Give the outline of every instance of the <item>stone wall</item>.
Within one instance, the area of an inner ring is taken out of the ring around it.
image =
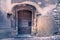
[[[42,9],[46,7],[46,4],[49,2],[45,3],[45,4],[42,4],[41,5],[39,4],[39,1],[36,1],[36,0],[34,2],[35,2],[41,7],[38,8],[38,6],[35,5],[38,10],[37,11],[40,11],[38,12],[40,14],[41,11],[41,14],[42,14],[41,16],[38,17],[37,16],[34,23],[36,23],[36,24],[34,24],[35,25],[35,28],[33,32],[35,31],[35,32],[38,32],[36,33],[37,36],[49,36],[49,35],[53,35],[55,31],[56,32],[56,31],[59,31],[57,30],[57,26],[55,25],[55,22],[53,21],[53,18],[50,16],[48,16],[46,10],[49,10],[49,8],[48,8],[45,10],[45,9],[43,10],[42,11],[40,10],[40,8]],[[6,4],[5,1],[3,0],[0,5],[1,5],[1,8],[0,8],[0,18],[1,20],[0,20],[0,27],[1,29],[0,30],[3,30],[3,34],[5,30],[5,33],[10,32],[12,31],[12,35],[14,35],[14,34],[16,30],[13,29],[11,25],[11,18],[7,18],[7,13],[12,13],[11,8],[10,7],[13,5],[11,4],[11,0],[8,1],[6,0]],[[37,19],[37,23],[36,23],[36,19]],[[2,31],[0,31],[0,33],[2,33]],[[44,3],[43,1],[42,3]],[[44,7],[42,8],[42,6]],[[46,15],[44,13],[46,13]],[[4,28],[4,29],[1,28]],[[42,16],[42,15],[44,15]],[[36,26],[36,25],[38,25]],[[6,29],[8,29],[6,30]],[[31,1],[31,0],[30,0]],[[50,2],[51,2],[51,1]],[[52,4],[52,3],[51,3]],[[51,8],[51,7],[50,8]],[[37,14],[37,13],[36,13]],[[46,16],[47,15],[47,16]],[[11,29],[12,29],[12,30]],[[7,31],[8,30],[8,31]],[[6,31],[7,31],[7,32]],[[6,36],[6,35],[5,36]]]

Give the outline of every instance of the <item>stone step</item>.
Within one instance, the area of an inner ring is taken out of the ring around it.
[[[23,38],[27,37],[32,38],[30,37],[34,37],[29,34],[20,34],[15,37],[19,38],[22,38],[23,36]]]
[[[20,38],[8,38],[0,39],[1,40],[60,40],[60,34],[59,36],[55,36],[45,37],[35,37],[37,36],[30,38],[32,37],[30,37],[22,38],[24,37]]]

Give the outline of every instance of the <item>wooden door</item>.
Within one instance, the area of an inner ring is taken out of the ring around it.
[[[18,11],[18,34],[30,34],[31,33],[31,29],[32,25],[31,26],[32,22],[32,12],[27,10],[21,10],[23,11]]]

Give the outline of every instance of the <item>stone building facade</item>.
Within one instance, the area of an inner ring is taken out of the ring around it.
[[[1,30],[1,34],[5,32],[5,34],[3,36],[5,35],[6,36],[6,34],[8,34],[8,36],[13,36],[13,37],[17,37],[22,35],[28,35],[28,36],[38,36],[38,37],[43,37],[43,36],[53,36],[53,35],[57,35],[60,34],[59,32],[60,32],[58,29],[59,29],[58,25],[57,25],[58,23],[57,24],[54,17],[54,15],[56,16],[57,13],[55,15],[54,10],[56,10],[55,12],[57,11],[57,12],[60,13],[59,9],[57,8],[60,7],[60,6],[57,6],[60,5],[58,2],[58,0],[55,1],[55,0],[52,1],[51,0],[18,0],[18,1],[17,0],[6,0],[6,3],[4,3],[5,2],[5,0],[1,0],[1,3],[0,4],[1,6],[0,6],[0,13],[1,15],[0,15],[1,17],[0,18],[1,20],[0,20],[0,30]],[[57,16],[60,15],[59,13]],[[60,19],[59,20],[60,21]],[[57,9],[57,10],[56,10]],[[58,10],[58,11],[57,10]],[[59,12],[58,12],[59,11]],[[53,13],[54,13],[54,14]],[[59,22],[60,23],[60,22]],[[60,25],[60,24],[59,25]]]

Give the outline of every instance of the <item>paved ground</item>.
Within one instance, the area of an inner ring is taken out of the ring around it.
[[[21,37],[20,39],[20,37],[16,38],[6,38],[0,39],[1,40],[60,40],[60,36],[53,36],[49,37],[23,37],[25,38]]]

